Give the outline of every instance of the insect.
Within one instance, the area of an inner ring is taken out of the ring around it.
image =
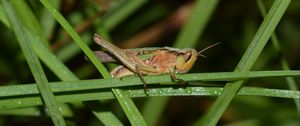
[[[99,45],[106,49],[112,54],[120,61],[124,64],[113,69],[110,73],[112,77],[118,78],[131,75],[137,74],[140,78],[143,83],[146,89],[146,83],[142,76],[147,75],[169,74],[173,81],[178,81],[176,80],[183,81],[180,79],[175,77],[175,73],[187,73],[192,67],[199,56],[206,57],[200,53],[221,43],[217,43],[207,47],[202,50],[198,52],[194,49],[189,48],[183,49],[174,48],[168,47],[163,47],[143,49],[138,49],[134,50],[130,49],[121,49],[107,41],[97,34],[94,34],[94,41]],[[116,60],[103,52],[96,51],[95,53],[100,60],[105,62],[116,61]]]

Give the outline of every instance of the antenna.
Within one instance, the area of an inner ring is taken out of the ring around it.
[[[198,55],[199,56],[207,58],[206,57],[206,56],[202,54],[200,54],[207,50],[211,48],[220,44],[222,42],[217,42],[219,43],[216,43],[207,47],[203,49],[197,53]]]

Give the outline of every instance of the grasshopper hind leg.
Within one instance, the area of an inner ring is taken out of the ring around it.
[[[147,84],[143,77],[142,73],[141,73],[139,65],[137,65],[135,66],[136,72],[137,74],[144,85],[144,91],[146,95],[147,93]]]

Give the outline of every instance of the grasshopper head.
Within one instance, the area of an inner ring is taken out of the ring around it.
[[[198,54],[196,50],[192,49],[187,49],[183,51],[185,53],[181,53],[181,54],[177,56],[176,63],[176,72],[181,73],[185,73],[189,71],[192,67],[197,59]]]

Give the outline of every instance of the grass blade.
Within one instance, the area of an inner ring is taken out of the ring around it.
[[[10,27],[9,21],[8,20],[4,9],[1,3],[0,6],[0,21],[4,24],[5,24],[6,27]]]
[[[135,106],[133,102],[128,95],[128,94],[123,91],[124,90],[119,89],[115,90],[116,89],[112,89],[112,90],[114,94],[118,100],[118,101],[122,107],[122,108],[125,112],[125,113],[129,120],[131,124],[131,125],[136,126],[146,126],[146,124],[142,116],[138,110]]]
[[[195,47],[195,46],[197,43],[198,38],[200,37],[207,23],[211,16],[219,1],[220,0],[197,0],[194,9],[188,19],[176,40],[174,47],[182,48],[186,48]]]
[[[75,91],[93,90],[102,89],[122,87],[133,86],[137,86],[137,85],[142,87],[143,84],[140,83],[140,79],[137,77],[126,77],[121,80],[119,79],[102,79],[86,80],[76,81],[54,82],[50,82],[50,85],[53,92],[57,93],[61,93]],[[189,81],[201,81],[205,82],[210,81],[234,81],[242,79],[246,79],[266,77],[284,77],[288,76],[293,77],[300,77],[300,71],[259,71],[255,72],[227,72],[209,73],[187,74],[177,75],[178,78],[183,78]],[[35,84],[19,84],[21,85],[7,86],[0,86],[0,97],[5,97],[23,95],[34,95],[39,94],[38,90]],[[158,76],[145,76],[144,79],[150,84],[148,85],[155,84],[162,82],[166,82],[160,85],[166,84],[171,85],[175,85],[169,77],[169,75],[160,75]]]
[[[45,35],[45,36],[49,36],[53,33],[56,23],[56,22],[53,16],[48,13],[47,9],[43,8],[41,11],[40,17],[41,15],[40,22],[41,26],[43,27],[43,31]],[[50,2],[56,7],[60,7],[62,2],[61,0],[51,0]]]
[[[105,15],[103,17],[103,22],[101,23],[105,30],[109,31],[113,29],[115,27],[136,10],[146,3],[149,0],[141,0],[135,1],[135,0],[133,1],[124,1],[117,7],[116,8]]]
[[[48,10],[64,28],[70,35],[75,41],[87,56],[96,67],[100,73],[101,73],[104,78],[110,78],[110,76],[106,69],[99,61],[96,57],[88,47],[81,39],[80,37],[75,31],[72,27],[64,18],[51,4],[48,0],[41,0],[41,2]],[[132,108],[131,108],[133,111],[133,108],[137,109],[134,105],[134,104],[130,104],[128,105],[133,105]],[[127,101],[129,103],[133,101]],[[129,99],[123,99],[126,100],[131,100]],[[114,90],[118,90],[120,89],[116,89]],[[119,102],[122,103],[124,102]]]
[[[276,0],[273,4],[265,18],[249,46],[236,68],[235,71],[249,71],[259,55],[276,27],[278,23],[290,2],[289,0]],[[218,98],[211,108],[202,119],[195,123],[196,126],[202,125],[211,126],[216,125],[218,121],[230,103],[233,98],[241,87],[243,83],[243,81],[242,80],[232,83],[227,83],[224,88],[223,92]]]
[[[148,98],[143,108],[143,109],[142,113],[146,121],[147,125],[152,126],[156,125],[157,122],[160,118],[161,113],[162,115],[163,110],[167,104],[169,99],[169,97],[151,97],[149,98]],[[133,94],[135,93],[133,92],[129,92]],[[151,96],[153,96],[152,93]]]
[[[127,90],[124,89],[124,92],[133,98],[140,97],[155,97],[160,96],[164,97],[169,96],[219,96],[222,92],[223,88],[219,87],[198,87],[200,86],[194,87],[191,86],[187,87],[179,87],[175,88],[171,87],[162,87],[158,86],[156,87],[148,89],[148,95],[145,95],[143,88],[139,88]],[[71,93],[62,93],[55,96],[57,102],[62,103],[80,102],[84,101],[99,100],[115,99],[114,94],[108,89],[101,90],[92,90],[87,92],[81,91],[75,91]],[[244,87],[239,90],[237,95],[248,96],[263,96],[267,97],[290,98],[295,98],[300,99],[300,91],[283,90],[277,89],[260,88],[254,87]],[[41,97],[36,95],[30,95],[26,96],[22,95],[23,96],[13,96],[6,99],[0,99],[0,110],[7,109],[11,109],[23,107],[39,106],[43,104]],[[98,108],[99,111],[104,108]],[[109,125],[110,122],[107,121]]]
[[[39,26],[39,23],[34,14],[30,9],[26,2],[27,1],[24,1],[12,0],[12,5],[16,7],[16,12],[22,20],[25,23],[23,23],[28,30],[32,32],[32,34],[39,36],[42,42],[47,42],[43,31],[41,27],[36,27],[37,23]],[[43,43],[47,45],[49,44],[47,43]]]
[[[8,1],[4,0],[2,0],[3,3],[7,13],[9,20],[16,35],[22,50],[26,58],[28,64],[33,74],[34,79],[37,83],[38,88],[46,105],[48,111],[53,121],[53,123],[57,126],[62,126],[66,125],[62,115],[61,114],[59,105],[55,102],[54,95],[49,86],[49,84],[38,58],[36,55],[33,51],[31,42],[34,40],[31,39],[30,33],[23,25],[17,15],[12,6]]]
[[[109,74],[104,66],[103,66],[92,52],[85,42],[83,42],[83,41],[80,37],[72,27],[67,21],[59,12],[58,10],[54,8],[52,4],[47,0],[40,0],[41,2],[47,9],[56,19],[61,25],[69,34],[75,41],[79,47],[80,47],[90,60],[95,66],[102,75],[105,78],[109,77]]]
[[[78,78],[58,59],[44,43],[48,43],[45,36],[44,36],[42,32],[38,33],[35,29],[42,29],[38,22],[36,17],[34,16],[32,11],[31,10],[28,6],[26,2],[24,1],[13,0],[14,6],[14,7],[19,9],[15,11],[22,12],[22,15],[32,15],[30,16],[24,16],[20,18],[24,19],[24,17],[27,21],[23,23],[29,28],[31,34],[29,34],[31,39],[35,40],[33,42],[32,40],[32,45],[36,53],[39,57],[49,68],[51,70],[57,75],[57,77],[64,81],[71,81],[78,80]]]
[[[272,45],[273,47],[277,53],[281,53],[281,50],[279,40],[278,41],[277,36],[275,32],[274,32],[271,37]],[[295,80],[294,79],[290,77],[286,77],[286,82],[288,83],[288,87],[292,90],[297,90],[299,89],[297,85]],[[265,17],[266,13],[265,7],[262,0],[257,0],[258,6],[263,17]],[[283,70],[288,70],[290,69],[286,59],[283,56],[281,59],[281,66]],[[294,99],[295,104],[299,113],[300,113],[300,101],[298,99]]]
[[[296,83],[295,79],[291,77],[287,77],[285,78],[289,88],[292,90],[297,91],[299,90],[299,88]],[[282,59],[281,64],[284,70],[288,70],[289,68],[289,67],[286,60]],[[298,99],[294,99],[294,101],[298,111],[299,114],[300,112],[300,100]]]
[[[44,47],[46,46],[38,42],[34,42],[34,47],[37,53],[45,63],[61,80],[66,81],[74,81],[79,80],[61,61],[48,49],[50,48]],[[98,118],[104,123],[105,123],[109,121],[114,120],[115,123],[120,123],[120,121],[110,112],[108,113],[107,111],[103,117],[103,113],[93,111],[96,117],[101,117],[103,118]],[[98,107],[105,107],[100,104],[99,105]],[[95,110],[97,108],[90,108],[91,110]],[[70,31],[74,31],[71,27]],[[65,23],[67,23],[66,21]],[[67,25],[66,27],[68,27]]]
[[[83,103],[85,104],[85,105],[92,109],[93,114],[99,119],[101,120],[104,125],[105,125],[122,126],[123,126],[123,125],[115,115],[113,115],[111,111],[107,109],[105,105],[104,105],[99,101],[88,101]],[[96,94],[91,94],[94,96],[98,97],[102,97],[102,95]],[[105,93],[110,93],[112,97],[113,98],[114,98],[112,93],[113,92],[109,91]],[[97,100],[104,100],[102,99],[94,99]],[[76,93],[79,94],[81,93]]]

